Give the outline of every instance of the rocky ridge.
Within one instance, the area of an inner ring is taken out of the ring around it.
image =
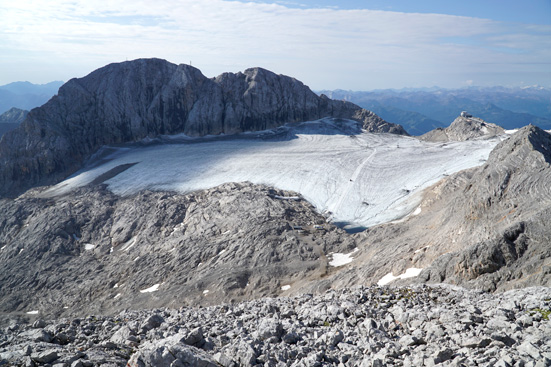
[[[170,367],[175,366],[305,366],[457,366],[542,367],[551,365],[551,320],[551,293],[549,288],[527,288],[496,295],[445,286],[417,286],[412,288],[364,287],[329,291],[322,295],[314,296],[306,294],[298,297],[265,298],[243,303],[221,305],[202,308],[158,309],[146,311],[124,311],[115,316],[52,320],[46,322],[37,315],[27,324],[15,320],[7,327],[0,329],[0,365],[85,367],[92,366]]]
[[[56,183],[79,169],[86,159],[102,146],[136,141],[161,135],[182,133],[193,136],[263,130],[276,127],[289,122],[315,120],[326,116],[356,119],[369,131],[407,134],[401,126],[389,123],[349,102],[331,100],[325,96],[319,97],[298,80],[259,68],[248,69],[242,73],[225,73],[213,79],[206,78],[199,70],[188,65],[176,65],[160,59],[140,59],[132,61],[108,65],[82,78],[70,80],[60,88],[58,94],[42,107],[33,110],[18,129],[5,135],[0,142],[0,196],[16,195],[31,187]]]
[[[496,146],[486,163],[479,167],[457,173],[446,178],[425,191],[424,198],[415,212],[405,221],[380,225],[363,232],[358,240],[363,244],[364,251],[348,269],[324,281],[333,286],[355,285],[359,280],[377,282],[390,272],[394,277],[405,273],[408,268],[424,269],[418,277],[396,282],[445,282],[489,291],[502,290],[533,285],[551,286],[551,249],[548,244],[551,238],[551,232],[547,223],[551,213],[551,190],[547,184],[551,179],[551,135],[535,126],[526,126]]]
[[[489,123],[479,118],[471,116],[467,114],[463,114],[455,119],[449,127],[445,128],[439,128],[432,130],[418,138],[422,140],[437,142],[460,141],[482,138],[490,138],[504,134],[504,129],[496,124]]]

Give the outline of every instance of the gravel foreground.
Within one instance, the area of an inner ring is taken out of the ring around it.
[[[200,308],[163,309],[122,312],[116,316],[89,316],[85,318],[47,321],[38,318],[29,324],[11,322],[10,326],[0,330],[0,366],[43,366],[66,367],[114,366],[159,366],[164,367],[199,366],[421,366],[551,366],[551,289],[542,287],[527,288],[494,294],[441,285],[403,288],[379,287],[361,287],[329,291],[320,296],[306,295],[290,298],[265,298],[247,302]]]

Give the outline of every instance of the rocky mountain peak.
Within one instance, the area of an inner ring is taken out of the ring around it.
[[[19,123],[23,121],[27,115],[28,111],[13,107],[7,111],[0,115],[0,124],[7,123]]]
[[[500,143],[491,153],[489,158],[489,162],[502,162],[508,160],[525,161],[526,165],[544,164],[549,165],[551,162],[551,134],[534,125],[529,125],[520,129],[516,132],[508,139]]]
[[[481,138],[489,138],[504,134],[505,132],[503,128],[495,124],[487,122],[464,112],[453,121],[446,129],[438,128],[425,134],[420,137],[422,140],[439,142],[456,141],[463,141]]]

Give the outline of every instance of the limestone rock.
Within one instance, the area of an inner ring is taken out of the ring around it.
[[[275,197],[299,196],[295,193],[247,183],[239,184],[230,183],[184,195],[170,192],[144,192],[128,197],[118,197],[102,186],[84,188],[56,199],[36,199],[31,196],[17,200],[0,199],[0,248],[0,263],[2,267],[0,274],[0,310],[4,312],[40,310],[41,317],[66,314],[81,315],[105,312],[118,312],[126,308],[168,306],[178,304],[201,304],[206,305],[281,294],[281,284],[292,284],[292,291],[297,293],[308,280],[322,278],[328,269],[326,252],[346,253],[357,247],[354,239],[333,225],[327,224],[325,231],[298,232],[291,229],[295,223],[310,228],[327,220],[304,200],[280,200]],[[146,318],[129,330],[123,328],[113,333],[114,342],[126,341],[130,336],[155,331],[164,327],[163,316],[159,314]],[[44,338],[42,329],[35,329],[36,338]],[[281,337],[278,329],[274,329],[274,336]]]
[[[28,111],[19,109],[14,107],[0,115],[0,140],[3,135],[9,131],[13,130],[19,126],[22,121],[27,117]]]
[[[495,124],[487,122],[481,119],[465,114],[463,114],[455,119],[449,127],[442,129],[443,128],[438,128],[427,133],[419,137],[421,140],[437,142],[459,141],[463,141],[481,138],[489,138],[504,134],[505,132],[503,128]]]

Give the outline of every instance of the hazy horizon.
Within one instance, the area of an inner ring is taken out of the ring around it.
[[[486,89],[495,88],[516,89],[539,88],[543,88],[549,91],[551,88],[536,84],[534,85],[518,86],[496,85],[483,86],[475,85],[445,88],[436,85],[432,86],[410,87],[407,86],[399,88],[381,88],[356,90],[340,88],[330,89],[325,88],[317,89],[309,88],[314,92],[318,93],[326,91],[335,91],[358,92],[373,92],[390,90],[391,91],[404,91],[413,90],[411,91],[420,90],[418,91],[425,90],[429,91],[432,90],[447,90],[472,89]],[[55,80],[43,83],[37,83],[27,80],[19,80],[0,85],[1,89],[11,84],[22,83],[29,83],[38,86],[44,86],[53,83],[59,83],[63,84],[69,81]]]
[[[259,66],[277,73],[296,77],[314,90],[333,89],[359,90],[418,88],[436,85],[442,88],[458,88],[466,86],[515,86],[540,85],[551,88],[551,0],[501,0],[449,2],[438,0],[411,1],[407,0],[307,0],[301,1],[255,0],[204,0],[200,2],[188,0],[159,0],[153,3],[140,0],[95,1],[75,0],[53,0],[37,5],[33,0],[0,3],[3,20],[0,24],[2,56],[0,60],[0,85],[16,81],[27,80],[38,84],[84,76],[106,64],[141,58],[157,57],[178,64],[191,64],[201,70],[206,77],[214,77],[224,72],[236,72]]]

